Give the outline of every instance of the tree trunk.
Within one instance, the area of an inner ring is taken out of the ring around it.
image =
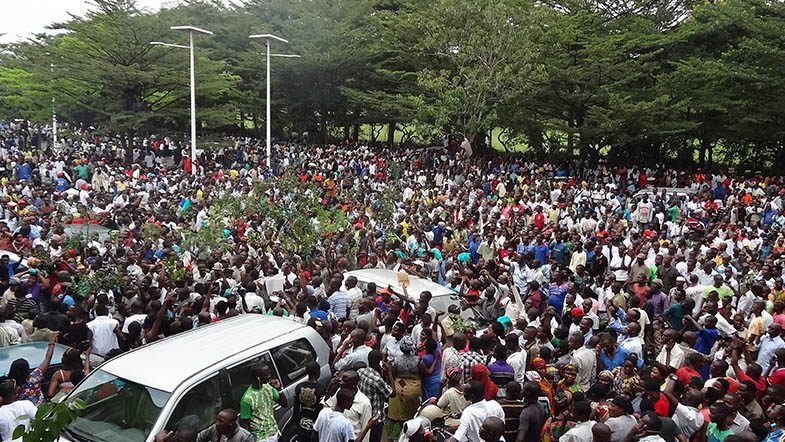
[[[343,127],[343,137],[344,141],[348,140],[350,137],[350,125],[349,127],[348,125]]]
[[[390,148],[393,148],[395,143],[394,144],[395,137],[394,139],[395,134],[396,122],[391,122],[388,124],[387,143]]]
[[[353,127],[352,136],[353,141],[357,142],[358,140],[359,142],[360,132],[360,126],[359,124],[355,124]]]
[[[700,141],[698,163],[700,167],[705,167],[706,163],[706,155],[710,141],[706,138],[702,138]]]
[[[376,140],[375,128],[375,124],[371,123],[369,133],[369,144],[371,145],[375,144]]]
[[[535,153],[535,156],[539,157],[543,152],[543,134],[541,128],[533,125],[533,126],[526,129],[529,149]]]
[[[319,122],[320,142],[324,144],[325,143],[327,142],[327,132],[328,134],[327,126],[327,122],[325,117],[324,114],[320,117]]]

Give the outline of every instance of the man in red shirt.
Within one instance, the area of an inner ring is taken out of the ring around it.
[[[769,368],[766,374],[770,385],[778,384],[785,387],[785,349],[780,348],[775,350],[775,354],[772,358],[772,360],[769,365]],[[776,362],[776,369],[775,367]]]
[[[698,370],[704,366],[706,362],[704,354],[697,352],[692,352],[687,355],[684,366],[676,370],[675,374],[680,382],[686,387],[694,377],[701,378],[701,376]]]
[[[670,406],[667,397],[661,392],[659,383],[653,379],[649,379],[644,382],[644,390],[645,388],[644,396],[653,402],[654,406],[654,410],[659,416],[666,417],[670,416],[669,410]]]

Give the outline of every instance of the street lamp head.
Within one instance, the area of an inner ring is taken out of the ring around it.
[[[190,49],[190,46],[181,45],[168,43],[157,41],[153,41],[148,44],[152,45],[155,45],[167,47],[173,47],[177,48]]]
[[[254,35],[250,35],[249,38],[252,39],[259,39],[266,40],[270,42],[275,42],[275,41],[283,43],[288,43],[288,41],[287,40],[277,36],[270,34],[256,34]]]
[[[170,29],[173,30],[180,30],[192,32],[196,32],[208,35],[213,35],[213,32],[200,28],[192,26],[171,26]]]

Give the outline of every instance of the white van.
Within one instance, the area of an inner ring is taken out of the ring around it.
[[[409,283],[407,287],[407,292],[414,300],[418,300],[420,294],[424,291],[428,291],[433,295],[429,305],[438,311],[447,312],[449,305],[460,305],[460,299],[457,293],[448,288],[430,280],[421,278],[413,275],[408,275]],[[363,269],[351,271],[344,273],[344,281],[350,276],[356,277],[358,281],[358,286],[361,290],[365,291],[368,284],[372,282],[376,285],[377,289],[390,288],[394,294],[403,294],[403,287],[399,286],[398,275],[396,271],[384,269]],[[467,319],[473,319],[471,310],[465,310],[460,314]]]
[[[270,365],[273,377],[279,379],[290,404],[294,403],[293,396],[295,386],[306,379],[305,366],[309,361],[317,361],[321,367],[320,381],[326,385],[330,378],[329,348],[315,329],[284,318],[264,315],[247,314],[208,325],[143,346],[104,363],[84,379],[64,400],[82,399],[87,405],[66,429],[61,440],[77,442],[152,442],[157,433],[184,425],[201,430],[213,424],[219,411],[226,408],[239,409],[240,398],[251,383],[250,367],[260,361]],[[282,431],[282,441],[294,440],[296,431],[291,420],[291,407],[283,409],[276,404],[276,418]]]

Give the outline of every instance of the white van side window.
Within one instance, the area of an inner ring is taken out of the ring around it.
[[[283,386],[287,386],[306,376],[305,367],[308,362],[316,361],[316,353],[307,339],[300,339],[278,347],[272,351],[272,355],[279,372]]]
[[[265,352],[261,355],[242,363],[228,370],[229,379],[231,384],[230,391],[230,406],[239,411],[240,402],[241,398],[253,381],[253,377],[251,374],[251,367],[258,363],[263,363],[269,366],[271,370],[271,376],[274,378],[279,378],[275,371],[275,367],[271,359],[270,354]]]
[[[169,430],[173,430],[188,427],[201,431],[214,423],[217,415],[222,408],[222,402],[221,393],[218,376],[214,375],[191,388],[178,402],[165,428]]]

